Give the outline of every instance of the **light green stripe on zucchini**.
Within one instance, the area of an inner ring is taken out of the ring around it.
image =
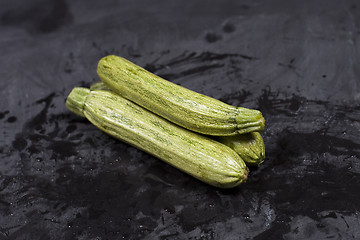
[[[193,176],[198,179],[216,187],[227,188],[235,187],[247,179],[248,170],[245,164],[239,155],[230,148],[216,141],[196,133],[187,130],[170,122],[167,120],[154,114],[130,101],[110,91],[96,90],[92,91],[86,88],[74,88],[67,98],[66,105],[69,109],[75,113],[85,117],[97,127],[112,136],[147,152],[159,158],[177,168]]]
[[[204,134],[216,136],[227,136],[256,131],[262,131],[264,128],[265,121],[260,111],[239,107],[232,106],[210,97],[195,92],[173,83],[165,80],[160,77],[155,75],[125,59],[114,55],[110,55],[101,59],[98,64],[97,72],[102,81],[112,90],[118,94],[159,115],[187,129]]]

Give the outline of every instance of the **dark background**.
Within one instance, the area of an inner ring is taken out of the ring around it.
[[[130,1],[11,0],[0,3],[0,239],[197,239],[360,239],[360,233],[360,79],[360,4],[356,1],[227,0],[223,1],[196,0],[192,1]],[[83,119],[69,112],[64,105],[65,99],[74,86],[87,86],[99,80],[96,74],[97,60],[108,54],[120,55],[173,82],[234,105],[260,109],[267,121],[263,135],[266,146],[266,161],[258,168],[252,168],[247,184],[228,190],[221,190],[207,185],[175,169],[155,158],[106,135]]]

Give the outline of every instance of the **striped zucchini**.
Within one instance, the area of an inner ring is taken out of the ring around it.
[[[228,136],[216,137],[218,141],[228,146],[240,155],[240,156],[248,166],[253,166],[260,165],[264,161],[265,155],[265,147],[263,139],[259,132],[250,132],[252,133],[241,134],[237,134],[233,136]],[[105,84],[105,83],[100,81],[93,84],[90,87],[91,90],[106,90],[111,91]]]
[[[67,108],[78,115],[85,117],[92,123],[103,131],[116,138],[128,143],[153,155],[200,180],[216,187],[227,188],[235,187],[246,180],[248,175],[248,169],[239,155],[230,148],[216,141],[178,126],[159,116],[154,114],[130,101],[110,91],[98,90],[92,90],[85,88],[75,87],[69,95],[66,101]]]
[[[208,135],[221,136],[228,136],[256,131],[262,131],[264,128],[265,121],[260,111],[239,107],[232,106],[210,97],[195,92],[173,83],[165,80],[160,77],[155,75],[125,59],[114,55],[110,55],[101,59],[98,64],[97,72],[102,81],[112,90],[118,94],[159,115],[183,127],[196,132]]]
[[[260,165],[264,161],[265,155],[265,148],[263,138],[259,132],[253,132],[249,133],[240,135],[240,134],[234,136],[220,137],[218,139],[220,142],[228,146],[238,153],[247,165],[251,166]]]
[[[259,165],[264,161],[265,157],[265,148],[264,141],[259,132],[250,132],[252,133],[238,134],[231,136],[226,136],[218,137],[217,140],[231,148],[240,155],[240,156],[244,161],[246,165],[250,166],[254,166]],[[104,82],[96,82],[90,86],[90,90],[104,90],[111,91],[105,84]]]

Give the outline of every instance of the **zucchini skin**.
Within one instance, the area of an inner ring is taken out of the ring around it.
[[[263,139],[259,132],[252,132],[250,133],[225,137],[220,137],[216,140],[228,146],[238,153],[239,155],[244,161],[248,166],[258,166],[264,161],[265,157],[265,147]]]
[[[265,121],[260,111],[228,105],[216,99],[206,96],[165,80],[160,77],[153,74],[131,62],[123,58],[113,55],[109,55],[101,59],[98,64],[97,72],[101,80],[112,90],[116,93],[161,116],[183,127],[196,132],[208,135],[219,136],[228,136],[256,131],[263,131],[265,123]]]
[[[222,188],[229,188],[234,187],[246,181],[249,171],[244,162],[238,154],[230,148],[216,141],[196,133],[187,130],[170,122],[167,120],[154,114],[130,101],[110,91],[98,90],[92,90],[85,88],[75,87],[67,98],[66,105],[69,110],[81,116],[85,116],[90,122],[103,131],[112,136],[147,152],[159,158],[177,168],[210,185]]]

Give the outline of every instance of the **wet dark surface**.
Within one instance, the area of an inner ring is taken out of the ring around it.
[[[360,57],[359,52],[360,30],[360,4],[355,1],[217,1],[100,1],[53,1],[37,0],[27,2],[17,0],[0,2],[0,160],[0,239],[246,239],[360,239]],[[247,183],[234,189],[222,190],[208,186],[148,155],[112,138],[101,132],[85,120],[69,112],[64,105],[67,94],[76,86],[88,86],[99,79],[96,74],[96,61],[108,54],[118,54],[173,82],[234,105],[261,109],[267,121],[263,135],[266,146],[266,161],[258,168],[252,168]]]

